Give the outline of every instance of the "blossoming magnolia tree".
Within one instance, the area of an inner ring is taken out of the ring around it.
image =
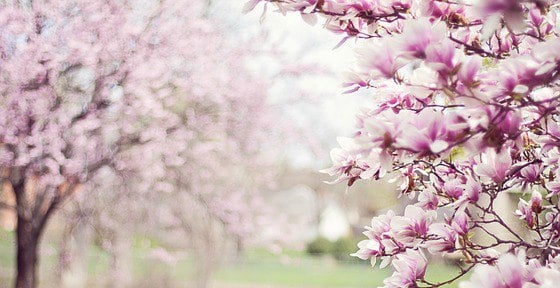
[[[560,42],[557,23],[559,1],[545,0],[522,1],[518,0],[464,1],[430,0],[422,1],[362,0],[255,0],[246,3],[246,11],[258,5],[275,6],[281,13],[298,12],[306,22],[313,24],[320,18],[324,19],[324,27],[343,36],[342,42],[350,38],[359,39],[355,66],[348,78],[349,92],[370,88],[370,93],[375,95],[376,107],[358,115],[358,130],[352,138],[339,138],[340,147],[332,151],[333,167],[325,171],[350,185],[361,179],[392,179],[400,183],[400,194],[414,199],[401,216],[391,212],[374,218],[364,233],[368,239],[361,242],[355,256],[375,264],[377,259],[381,260],[380,266],[393,265],[394,273],[384,281],[385,287],[437,287],[462,279],[461,287],[556,287],[560,277],[560,169],[560,117],[558,107],[560,99]],[[428,253],[438,255],[453,253],[461,257],[460,273],[443,282],[435,283],[426,277]],[[497,208],[502,195],[515,192],[519,202],[517,210],[503,211]],[[517,214],[522,230],[504,220],[509,214]],[[470,270],[474,271],[469,281],[464,277]],[[484,235],[492,241],[478,240]]]

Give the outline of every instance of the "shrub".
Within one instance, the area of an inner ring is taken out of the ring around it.
[[[332,249],[333,243],[331,242],[327,239],[323,237],[317,237],[317,238],[310,242],[308,244],[306,248],[306,252],[311,255],[316,256],[322,256],[329,253]]]
[[[336,259],[340,261],[348,261],[355,260],[355,258],[349,255],[357,251],[357,247],[356,249],[357,242],[354,238],[350,237],[345,237],[339,239],[332,243],[331,250],[331,255]]]

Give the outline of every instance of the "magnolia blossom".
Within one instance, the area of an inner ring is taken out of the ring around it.
[[[339,163],[338,167],[334,167],[322,170],[322,172],[327,173],[332,176],[337,176],[337,179],[333,183],[348,181],[348,185],[351,186],[354,181],[360,178],[365,179],[375,177],[383,177],[386,172],[387,163],[380,158],[386,156],[379,151],[360,151],[358,146],[353,139],[339,137],[338,140],[342,147],[331,151],[331,158],[334,162]],[[369,154],[363,154],[363,152],[367,153]]]
[[[418,206],[423,209],[426,210],[436,210],[439,205],[439,199],[435,192],[434,192],[432,187],[432,190],[426,190],[419,193],[418,198]]]
[[[370,259],[372,267],[376,264],[376,258],[377,256],[383,254],[380,252],[381,248],[381,244],[379,240],[375,239],[371,239],[369,240],[363,240],[358,243],[358,246],[359,250],[355,253],[351,254],[351,256],[354,256],[364,260]]]
[[[453,230],[451,226],[443,223],[436,223],[432,225],[431,224],[429,232],[435,239],[427,241],[425,245],[431,253],[444,252],[449,252],[454,251],[457,239],[457,232]]]
[[[428,233],[428,229],[435,217],[435,211],[426,211],[416,206],[410,205],[406,207],[405,212],[403,217],[395,217],[391,224],[395,232],[395,238],[401,240],[406,243],[406,242],[413,241],[415,238],[424,236]]]
[[[531,164],[521,169],[520,172],[522,179],[523,188],[521,189],[525,190],[527,186],[531,185],[531,184],[539,181],[541,176],[542,170],[542,166],[539,162],[539,164]]]
[[[482,266],[478,269],[476,269],[470,281],[468,282],[461,283],[460,288],[471,288],[478,287],[491,288],[522,287],[526,279],[523,279],[524,271],[524,263],[520,262],[518,258],[511,254],[505,254],[499,258],[496,266]]]
[[[509,149],[506,149],[497,154],[495,150],[492,149],[487,152],[482,154],[480,162],[477,159],[477,163],[474,167],[474,170],[478,175],[487,177],[488,179],[493,181],[499,183],[505,180],[512,165],[512,160],[510,154],[511,153]]]
[[[389,211],[386,215],[382,215],[372,219],[372,223],[371,227],[366,227],[366,231],[364,233],[368,238],[368,240],[363,240],[359,242],[358,246],[360,249],[352,255],[361,259],[364,260],[370,259],[372,266],[374,266],[376,262],[377,256],[383,256],[385,251],[390,251],[394,248],[398,248],[390,237],[391,229],[391,222],[394,216],[394,211]],[[387,257],[381,265],[386,267],[388,258]]]
[[[384,280],[385,287],[416,287],[416,281],[423,278],[425,274],[427,266],[427,261],[424,255],[418,251],[409,249],[403,254],[398,255],[392,263],[392,265],[395,271],[392,275]]]
[[[518,209],[514,212],[521,217],[519,219],[524,219],[526,223],[529,227],[533,227],[536,223],[535,222],[538,215],[542,210],[542,197],[541,193],[537,191],[533,191],[530,201],[528,202],[522,199],[519,200]]]

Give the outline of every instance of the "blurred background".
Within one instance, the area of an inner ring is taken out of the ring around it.
[[[317,171],[330,166],[329,150],[337,146],[336,137],[352,135],[356,113],[371,102],[365,95],[343,94],[344,73],[350,66],[354,44],[350,41],[334,50],[341,38],[298,16],[256,10],[248,14],[242,14],[244,1],[208,0],[187,1],[182,5],[165,5],[155,0],[134,0],[131,19],[136,27],[154,23],[151,41],[165,41],[170,43],[136,59],[130,56],[134,73],[127,76],[130,84],[113,86],[109,106],[100,123],[103,139],[112,145],[110,162],[89,173],[88,177],[50,219],[40,246],[39,287],[375,287],[390,271],[372,269],[368,262],[351,258],[364,226],[369,224],[371,217],[390,209],[399,210],[394,187],[386,183],[359,183],[347,191],[345,183],[330,185],[323,182],[334,180]],[[67,100],[64,112],[69,114],[92,101],[95,79],[85,65],[64,71],[56,82],[56,96]],[[11,287],[15,271],[15,211],[0,208],[0,287]],[[13,187],[2,185],[0,200],[7,207],[15,205]]]

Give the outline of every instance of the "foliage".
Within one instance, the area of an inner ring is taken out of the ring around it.
[[[322,256],[327,254],[331,252],[332,248],[332,242],[327,239],[323,237],[318,237],[313,240],[307,244],[306,251],[309,254],[313,256]]]
[[[339,138],[340,148],[332,150],[333,167],[324,171],[350,187],[356,180],[394,179],[399,185],[399,196],[408,197],[413,201],[400,216],[392,211],[374,218],[364,233],[369,239],[360,242],[355,256],[375,264],[381,258],[381,267],[392,264],[395,273],[384,280],[385,287],[437,287],[465,279],[469,271],[474,270],[472,278],[462,283],[462,287],[555,287],[560,277],[559,193],[560,189],[560,116],[559,105],[560,45],[558,25],[559,2],[554,0],[430,1],[302,0],[250,0],[245,7],[249,11],[261,3],[265,6],[275,5],[281,13],[298,12],[307,23],[314,24],[320,16],[324,21],[324,27],[343,36],[340,45],[350,38],[358,41],[356,64],[349,73],[345,85],[352,92],[368,88],[376,107],[358,114],[357,130],[352,138]],[[427,262],[426,252],[437,256],[460,255],[462,264],[459,273],[439,283],[426,278]],[[530,200],[519,199],[517,209],[500,208],[510,192],[520,190],[531,195]],[[513,214],[519,217],[513,222],[506,219]]]
[[[343,237],[338,239],[334,241],[331,241],[323,237],[319,236],[307,244],[306,249],[306,253],[312,256],[318,256],[331,255],[335,259],[342,262],[349,262],[353,260],[350,255],[355,251],[356,244],[358,241],[351,237]]]
[[[335,259],[346,262],[351,261],[353,260],[351,256],[349,255],[356,251],[355,250],[355,249],[357,242],[354,238],[350,237],[344,237],[338,239],[332,243],[331,253]]]

